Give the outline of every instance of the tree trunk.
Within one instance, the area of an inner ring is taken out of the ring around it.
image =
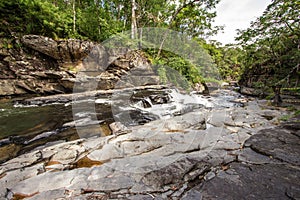
[[[73,11],[73,33],[75,33],[76,29],[76,13],[75,0],[73,0],[73,2],[71,3],[73,3],[72,7]]]
[[[139,36],[139,42],[138,47],[141,51],[142,47],[142,41],[143,33],[143,29],[139,29],[138,33],[139,32],[138,38]]]
[[[132,17],[131,24],[131,37],[132,39],[136,39],[138,34],[137,31],[137,27],[136,14],[135,12],[136,8],[136,4],[135,0],[133,0],[131,1],[132,5],[132,15],[131,19]]]
[[[169,32],[167,29],[163,36],[163,39],[160,45],[156,58],[159,58],[164,44],[167,37],[169,33]]]
[[[275,94],[273,101],[273,103],[277,106],[279,106],[282,102],[282,98],[281,100],[280,94],[281,86],[279,85],[277,86],[273,86],[272,88]]]
[[[191,6],[198,2],[202,2],[199,0],[193,0],[189,2],[186,2],[180,7],[175,11],[171,18],[169,23],[169,27],[168,27],[169,29],[172,28],[172,22],[176,19],[178,14],[185,8],[189,6]],[[156,57],[159,58],[164,44],[167,37],[168,37],[169,31],[167,30],[164,35],[164,37],[161,43]]]

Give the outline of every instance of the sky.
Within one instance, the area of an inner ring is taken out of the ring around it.
[[[262,15],[264,11],[271,2],[271,0],[222,0],[217,6],[217,15],[214,25],[226,25],[222,34],[220,30],[220,33],[216,36],[215,36],[210,39],[216,40],[222,43],[223,45],[231,43],[234,43],[234,38],[236,35],[236,29],[245,29],[249,27],[251,21],[255,21],[256,18]]]

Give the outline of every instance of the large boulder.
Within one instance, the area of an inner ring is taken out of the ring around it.
[[[22,37],[22,43],[28,47],[29,47],[39,52],[49,56],[61,62],[76,62],[82,60],[90,51],[94,46],[94,43],[88,41],[84,41],[76,39],[60,40],[54,40],[50,38],[42,36],[36,35],[26,35]]]
[[[85,58],[83,62],[83,66],[82,70],[78,73],[75,80],[76,84],[76,89],[74,90],[79,92],[99,89],[102,90],[121,88],[129,88],[139,86],[151,85],[155,85],[159,84],[159,78],[153,69],[150,62],[144,54],[140,51],[132,51],[124,50],[126,51],[117,52],[103,48],[99,45],[97,45],[89,56]]]

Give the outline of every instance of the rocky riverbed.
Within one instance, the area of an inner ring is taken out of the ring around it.
[[[55,144],[47,144],[3,163],[0,167],[0,199],[170,199],[300,199],[300,186],[299,182],[300,172],[300,150],[299,117],[280,125],[278,120],[289,112],[284,108],[267,107],[267,102],[235,96],[233,98],[223,98],[223,105],[209,110],[209,106],[197,108],[191,112],[167,118],[162,118],[142,125],[126,127],[116,125],[112,136],[84,138],[68,142],[59,142]],[[219,95],[226,97],[230,91],[220,91]],[[230,101],[244,106],[226,106]]]

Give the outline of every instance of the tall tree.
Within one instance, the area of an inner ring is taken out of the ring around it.
[[[135,0],[131,0],[131,37],[132,39],[136,39],[137,37],[137,26],[136,11],[137,5],[136,7],[136,2]]]
[[[76,0],[72,0],[72,4],[73,18],[73,33],[77,32],[76,31]]]
[[[168,13],[172,13],[165,19],[168,19],[168,23],[167,28],[179,31],[188,35],[192,37],[203,38],[207,35],[214,33],[220,29],[220,27],[213,27],[212,24],[214,17],[216,17],[215,7],[219,0],[179,0],[181,1],[173,0],[169,1]],[[164,44],[165,39],[169,33],[166,32],[165,36],[160,46],[157,56],[158,57],[160,56],[161,50]]]
[[[260,81],[262,85],[278,85],[295,86],[299,85],[299,81],[300,73],[299,69],[300,57],[300,20],[299,16],[300,6],[299,0],[274,0],[267,8],[261,17],[260,17],[254,22],[252,22],[250,28],[244,30],[240,30],[237,39],[246,51],[247,55],[244,61],[246,71],[243,76],[243,80],[248,80],[248,83]],[[258,80],[259,76],[255,76],[249,77],[254,73],[259,74],[264,74],[265,78]]]

